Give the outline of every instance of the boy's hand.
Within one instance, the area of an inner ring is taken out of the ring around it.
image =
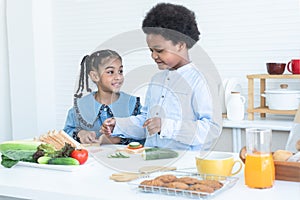
[[[155,118],[150,118],[146,120],[143,126],[144,128],[146,127],[148,131],[149,134],[151,135],[157,133],[161,131],[161,119],[157,117],[153,117]]]
[[[104,134],[108,136],[111,135],[112,131],[113,132],[116,122],[115,118],[109,118],[105,120],[102,125],[100,131],[101,134]]]
[[[80,138],[80,142],[84,144],[86,144],[95,143],[96,139],[96,133],[94,131],[80,130],[78,133],[78,137]]]

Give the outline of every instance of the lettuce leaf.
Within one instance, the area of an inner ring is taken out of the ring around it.
[[[9,158],[4,155],[1,155],[1,160],[2,158],[1,163],[1,165],[7,168],[10,168],[19,162],[15,160],[13,160]]]
[[[8,151],[3,151],[2,154],[3,155],[7,157],[12,160],[21,161],[34,162],[33,158],[33,154],[37,151],[33,150],[6,150]]]
[[[17,161],[34,162],[35,162],[33,158],[33,154],[37,151],[33,150],[7,150],[2,152],[1,159],[2,159],[1,164],[2,165],[7,168],[11,168],[13,166],[19,162]]]

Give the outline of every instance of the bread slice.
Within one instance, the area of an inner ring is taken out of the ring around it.
[[[76,148],[76,146],[77,148],[80,144],[72,138],[62,130],[61,129],[58,133],[58,137],[65,142],[70,144],[71,146]]]
[[[48,132],[40,136],[37,140],[37,138],[34,139],[36,140],[50,144],[52,144],[55,148],[55,149],[59,150],[65,146],[65,143],[69,143],[71,146],[76,148],[80,146],[81,147],[80,143],[79,143],[72,138],[62,130],[58,131],[54,130],[50,131],[48,131]]]
[[[57,131],[53,130],[54,131],[50,131],[50,134],[49,132],[48,136],[53,142],[55,147],[56,146],[59,150],[60,149],[65,145],[64,141],[63,141],[58,137],[57,136],[58,132],[57,134]]]

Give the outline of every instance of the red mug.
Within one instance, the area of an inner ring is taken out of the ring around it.
[[[293,74],[300,74],[300,59],[294,59],[290,61],[289,61],[287,65],[287,67],[288,71],[292,73]]]

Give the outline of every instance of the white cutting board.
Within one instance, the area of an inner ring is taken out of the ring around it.
[[[299,151],[296,148],[296,143],[299,139],[300,141],[300,103],[298,109],[298,110],[295,116],[293,124],[291,130],[289,134],[288,140],[286,146],[286,150],[297,153],[295,152]]]

